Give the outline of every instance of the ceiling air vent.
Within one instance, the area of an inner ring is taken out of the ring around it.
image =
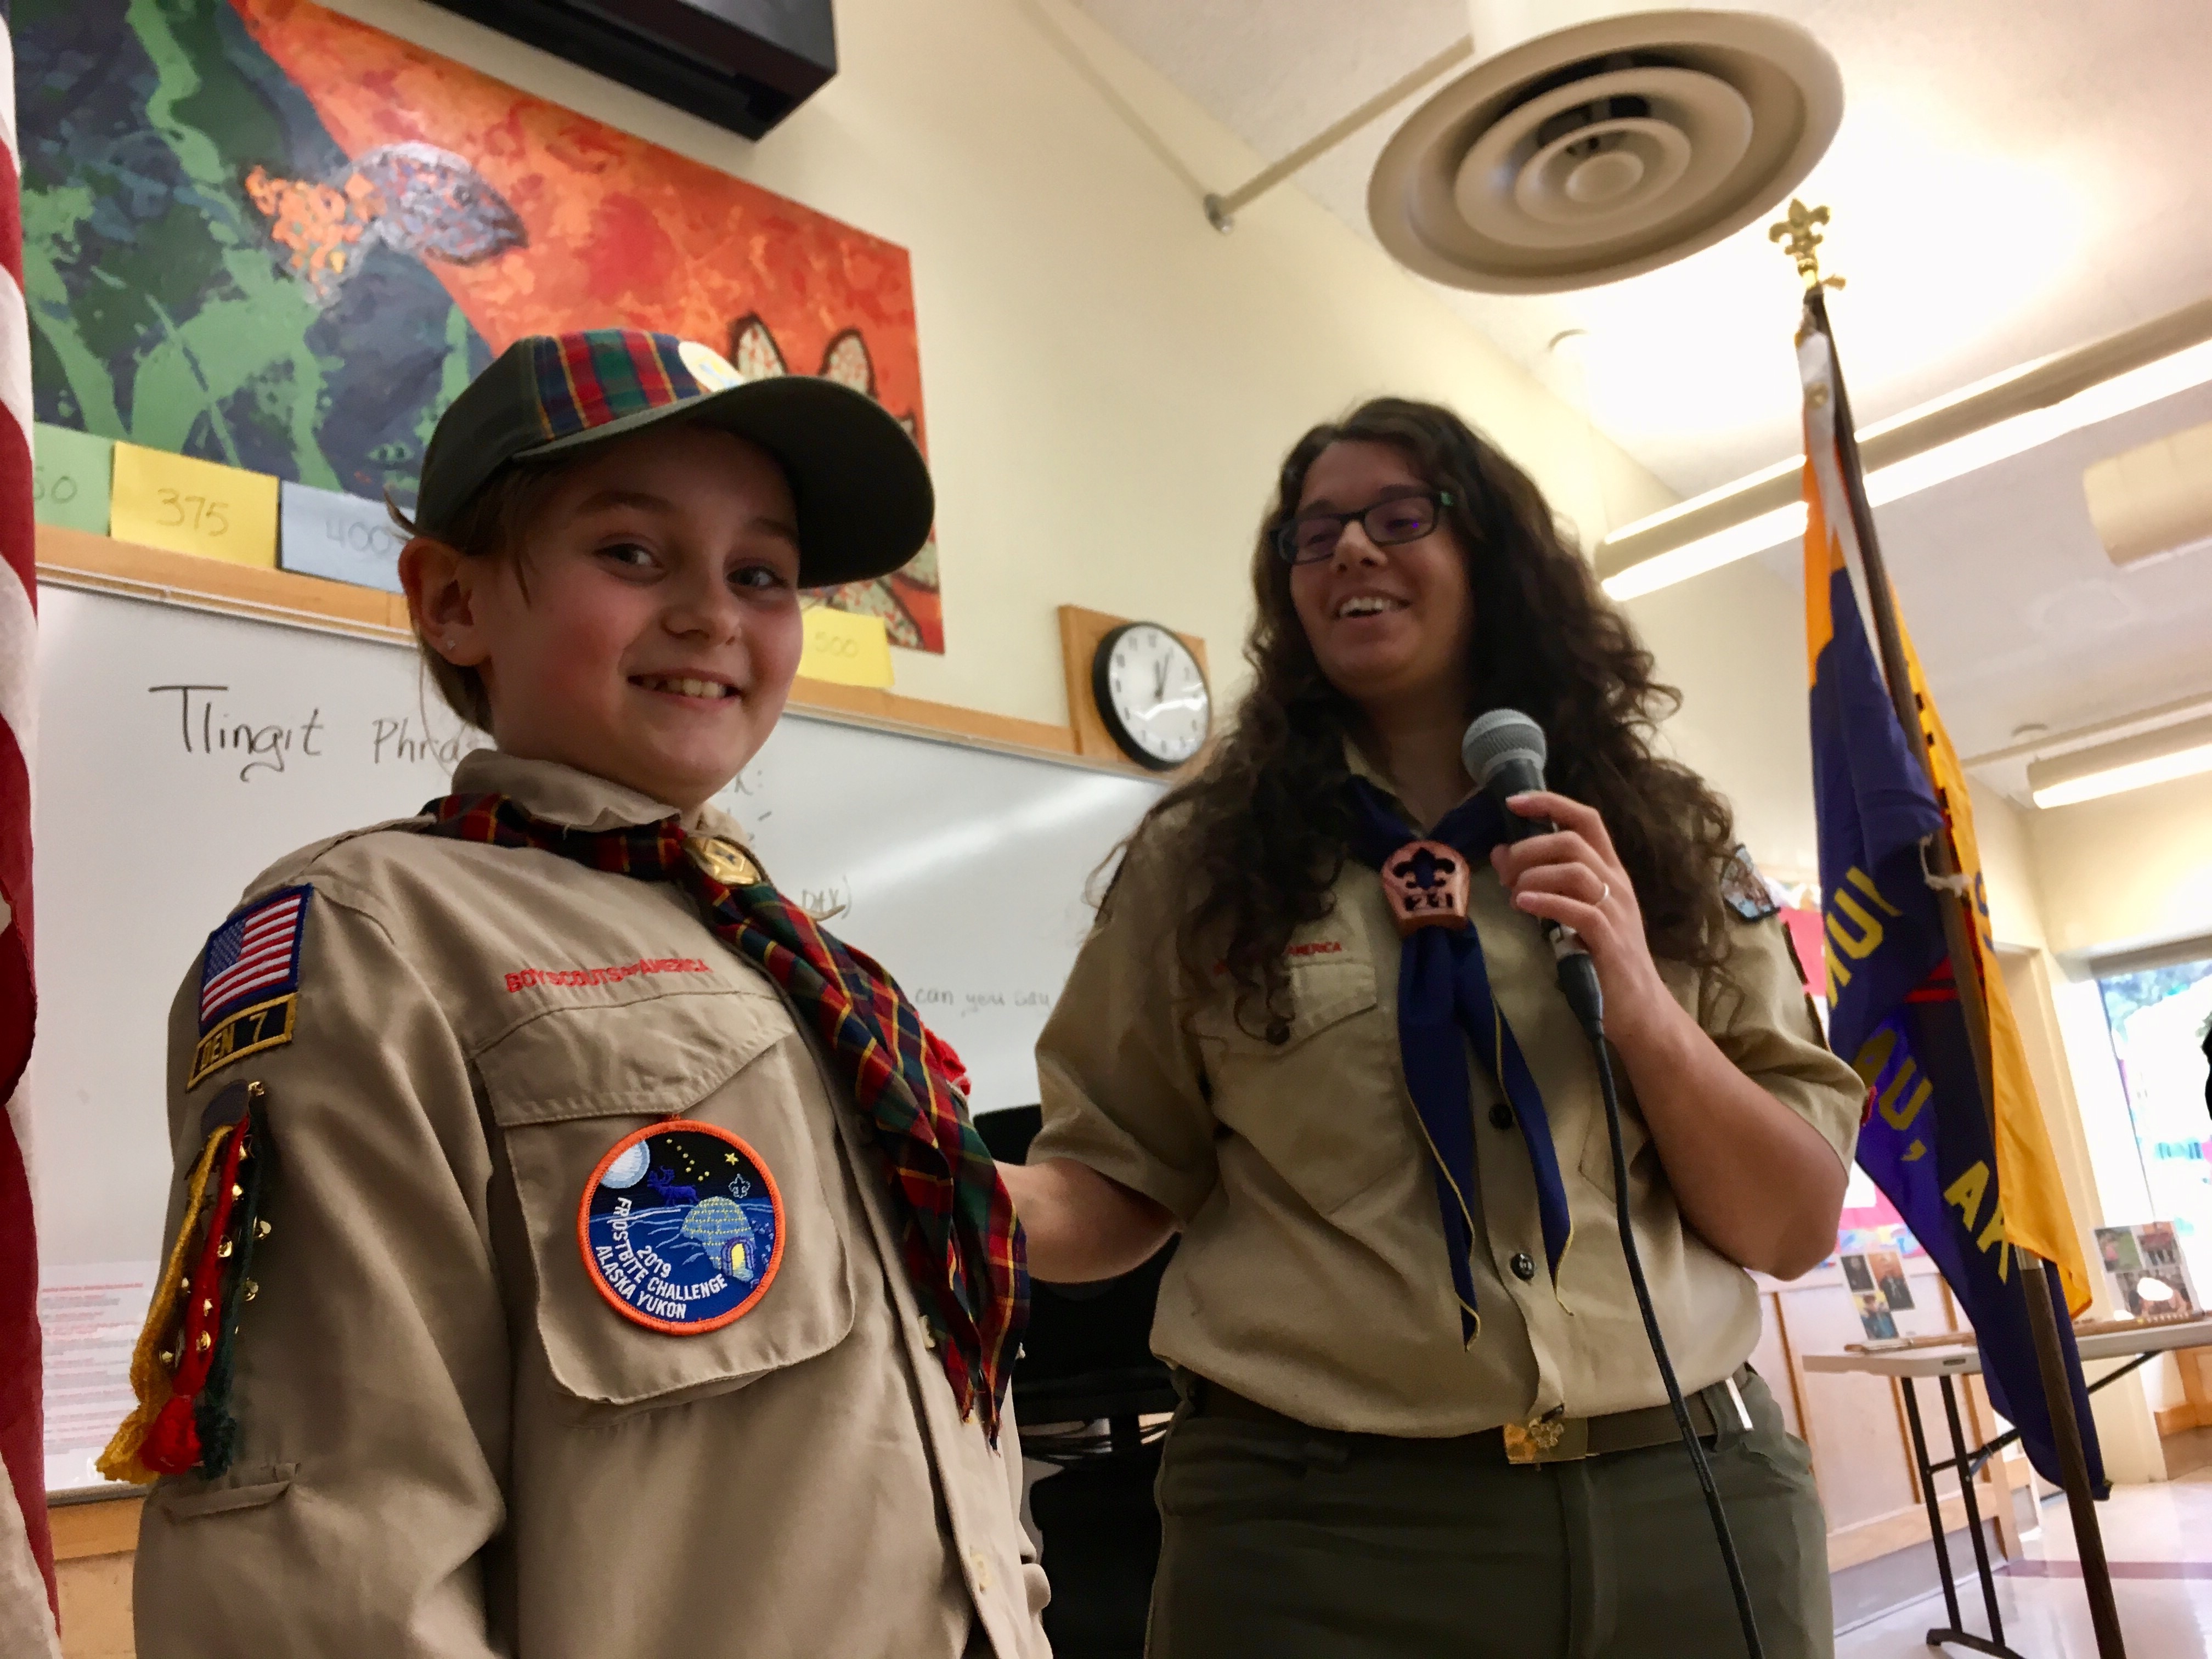
[[[2091,465],[2083,471],[2083,486],[2091,518],[2113,564],[2124,568],[2212,544],[2212,422],[2184,429]]]
[[[1720,240],[1782,201],[1823,155],[1842,118],[1843,87],[1835,63],[1805,29],[1781,19],[1738,10],[1633,10],[1580,0],[1472,0],[1476,67],[1424,103],[1386,146],[1370,182],[1369,216],[1385,248],[1415,272],[1459,288],[1506,293],[1549,292],[1596,285],[1648,271]]]

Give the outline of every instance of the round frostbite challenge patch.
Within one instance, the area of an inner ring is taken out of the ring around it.
[[[780,1193],[765,1164],[745,1141],[726,1130],[691,1120],[669,1120],[635,1132],[617,1142],[600,1160],[585,1189],[579,1211],[579,1242],[586,1272],[603,1297],[623,1316],[650,1328],[677,1334],[701,1334],[728,1324],[751,1309],[768,1288],[780,1265],[785,1219]]]

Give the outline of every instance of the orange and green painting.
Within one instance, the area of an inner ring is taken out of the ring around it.
[[[904,250],[758,187],[540,100],[304,0],[14,0],[25,244],[37,414],[44,421],[362,495],[410,498],[422,453],[439,415],[463,386],[513,339],[532,333],[615,324],[662,330],[714,345],[745,374],[825,374],[869,392],[925,441],[911,275]],[[901,574],[829,592],[830,603],[882,617],[895,643],[944,649],[935,542]]]

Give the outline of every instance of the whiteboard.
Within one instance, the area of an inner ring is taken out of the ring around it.
[[[178,983],[252,877],[293,848],[351,828],[405,815],[447,790],[451,766],[474,740],[434,699],[411,647],[49,585],[41,591],[40,713],[34,822],[40,1024],[29,1084],[43,1256],[53,1267],[153,1258],[170,1176],[164,1096],[166,1016]],[[817,909],[845,905],[832,930],[884,963],[969,1066],[978,1111],[1036,1100],[1033,1045],[1088,924],[1090,878],[1162,791],[1154,781],[791,714],[720,804],[746,826],[761,858],[787,894]]]

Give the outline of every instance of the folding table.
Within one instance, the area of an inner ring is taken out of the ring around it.
[[[1960,1346],[1899,1348],[1875,1352],[1803,1355],[1799,1362],[1807,1372],[1861,1373],[1893,1377],[1900,1383],[1920,1486],[1925,1502],[1948,1619],[1948,1625],[1927,1631],[1928,1645],[1954,1644],[2001,1659],[2024,1659],[2004,1643],[2001,1615],[1974,1482],[1984,1465],[2020,1437],[2015,1428],[1969,1451],[1965,1443],[1954,1379],[1982,1371],[1981,1353],[1969,1340]],[[2193,1321],[2079,1335],[2076,1344],[2082,1361],[2126,1357],[2130,1362],[2087,1384],[2093,1393],[2167,1352],[2212,1346],[2212,1316]],[[1958,1471],[1966,1522],[1990,1629],[1988,1638],[1965,1632],[1934,1477],[1942,1470]],[[1934,1377],[1940,1386],[1953,1455],[1941,1462],[1930,1462],[1914,1382]]]

